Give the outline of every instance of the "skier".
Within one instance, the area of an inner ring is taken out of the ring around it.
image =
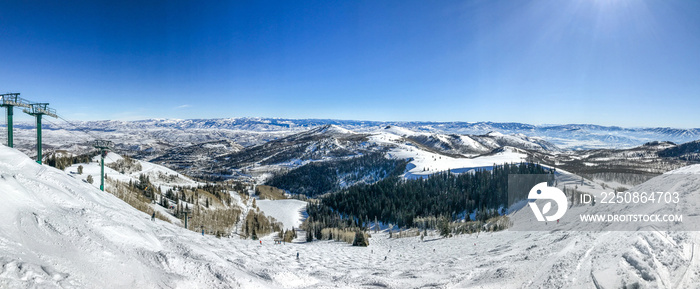
[[[262,245],[262,240],[258,241],[260,242],[260,245]]]
[[[298,261],[299,258],[299,252],[297,252],[296,257]]]
[[[151,217],[152,221],[155,221],[155,210],[152,215],[152,219]]]

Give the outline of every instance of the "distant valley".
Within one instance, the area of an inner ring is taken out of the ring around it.
[[[698,143],[694,141],[700,138],[700,129],[648,128],[626,128],[585,124],[581,125],[534,125],[519,123],[469,122],[393,122],[304,119],[249,118],[199,119],[188,120],[154,119],[138,121],[91,121],[67,123],[55,121],[44,124],[44,150],[77,154],[91,151],[90,141],[95,138],[113,140],[115,152],[163,165],[184,174],[202,179],[221,180],[232,178],[254,180],[262,184],[272,177],[312,163],[326,163],[342,167],[344,162],[351,162],[353,158],[371,154],[382,154],[388,159],[409,159],[406,177],[417,177],[447,170],[458,171],[490,166],[495,163],[520,162],[535,162],[581,174],[592,175],[600,173],[639,173],[658,174],[698,161]],[[21,123],[16,126],[16,145],[28,155],[34,155],[35,134],[32,124]],[[355,173],[360,175],[349,179],[338,174],[334,187],[351,185],[356,181],[377,180],[374,169],[368,168]]]

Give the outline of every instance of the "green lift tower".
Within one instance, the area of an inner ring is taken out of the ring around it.
[[[30,108],[30,103],[20,97],[19,98],[19,93],[8,93],[6,94],[0,94],[0,106],[6,108],[7,116],[7,127],[8,131],[7,136],[7,147],[13,147],[13,109],[15,106],[27,108]]]
[[[109,151],[113,144],[111,141],[105,140],[95,140],[93,144],[93,146],[99,150],[100,151],[101,161],[101,177],[100,190],[104,191],[104,158],[107,151]]]
[[[37,161],[40,165],[42,162],[42,153],[41,122],[42,116],[45,115],[50,116],[56,118],[58,117],[55,110],[48,107],[48,103],[33,103],[29,104],[29,108],[25,109],[24,108],[24,112],[30,115],[35,116],[36,120],[37,130]]]

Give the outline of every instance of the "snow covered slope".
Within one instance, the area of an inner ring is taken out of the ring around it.
[[[284,225],[284,229],[299,228],[303,220],[303,216],[301,212],[305,209],[307,202],[294,199],[274,200],[263,200],[259,199],[255,201],[257,205],[264,212],[266,216],[271,216]]]
[[[536,272],[523,272],[510,266],[520,267],[520,259],[509,259],[506,271],[514,271],[523,273],[523,287],[550,288],[622,288],[626,285],[638,284],[642,288],[696,288],[700,281],[700,264],[696,256],[700,247],[700,234],[696,231],[678,231],[697,228],[698,219],[697,215],[700,211],[700,164],[679,169],[654,178],[629,190],[633,192],[680,192],[682,200],[679,204],[665,205],[656,203],[636,204],[597,204],[593,206],[578,206],[570,207],[560,222],[537,222],[528,206],[510,215],[513,226],[508,232],[501,233],[506,239],[510,238],[514,246],[521,244],[519,238],[534,238],[527,249],[520,252],[524,264],[536,265]],[[577,223],[580,214],[613,214],[617,215],[664,214],[684,214],[685,225],[647,222],[617,223]],[[581,183],[580,178],[564,172],[559,181],[571,187],[576,184],[579,190],[590,193],[600,202],[601,192],[610,190],[588,181]],[[548,258],[535,261],[541,253]],[[505,243],[500,245],[496,241],[495,246],[505,246]],[[518,250],[509,249],[514,253]]]
[[[155,185],[161,186],[165,189],[175,186],[188,186],[193,187],[200,184],[191,179],[175,171],[160,165],[148,162],[137,160],[132,160],[140,165],[141,169],[136,171],[132,171],[121,173],[108,166],[124,158],[120,155],[109,151],[105,158],[105,175],[110,178],[123,182],[138,181],[141,174],[148,176],[151,182]],[[64,170],[72,175],[71,176],[82,180],[86,180],[88,175],[91,175],[94,181],[92,185],[99,189],[100,183],[100,178],[101,168],[99,162],[101,156],[96,156],[90,164],[74,164]],[[83,165],[83,174],[78,174],[78,167]]]
[[[458,173],[464,172],[478,168],[488,168],[495,164],[512,163],[518,163],[525,160],[527,156],[524,152],[518,149],[510,147],[505,147],[487,154],[471,157],[450,156],[430,151],[409,142],[407,143],[403,141],[403,136],[392,134],[399,128],[393,128],[391,133],[384,132],[371,135],[368,138],[370,142],[391,147],[393,148],[387,153],[387,157],[401,159],[411,159],[407,167],[407,171],[404,175],[405,178],[413,179],[428,176],[435,173],[448,170]],[[404,132],[402,129],[398,132]]]
[[[149,217],[109,194],[101,191],[59,170],[38,164],[16,150],[0,146],[0,190],[4,198],[0,205],[0,217],[4,220],[0,225],[0,287],[7,288],[39,287],[46,288],[58,287],[79,288],[161,288],[165,287],[192,288],[236,287],[240,275],[249,277],[210,245],[211,239],[161,221],[152,222]],[[246,282],[251,288],[266,285]]]
[[[404,128],[396,126],[387,126],[383,130],[378,132],[388,133],[403,137],[418,145],[422,146],[428,149],[447,154],[466,155],[476,155],[486,153],[498,148],[509,146],[532,151],[551,152],[558,152],[561,150],[553,144],[536,137],[529,137],[522,134],[505,135],[494,131],[487,134],[479,135],[464,135],[417,132]]]

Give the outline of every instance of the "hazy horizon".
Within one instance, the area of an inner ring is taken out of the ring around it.
[[[311,121],[348,122],[368,122],[380,124],[420,123],[433,123],[437,124],[448,123],[460,123],[471,124],[482,123],[505,124],[511,123],[516,124],[532,125],[540,127],[557,126],[580,125],[591,125],[605,127],[617,127],[626,129],[645,128],[660,128],[683,129],[700,129],[700,127],[654,126],[631,126],[609,125],[594,123],[535,123],[508,121],[501,122],[491,121],[441,121],[419,120],[381,120],[359,119],[344,119],[322,118],[293,118],[271,117],[249,116],[242,116],[238,117],[225,117],[203,118],[160,118],[156,117],[152,118],[134,119],[105,119],[83,120],[70,120],[68,121],[87,122],[104,122],[109,121],[130,122],[134,122],[158,120],[167,121],[171,120],[176,121],[218,120],[249,119],[253,120],[256,119],[265,120],[269,119],[297,121],[307,120]],[[44,124],[56,125],[62,127],[71,128],[70,125],[63,123],[63,121],[43,118]],[[16,116],[14,123],[15,127],[25,124],[34,123],[33,117],[27,116],[25,120],[24,116],[18,121]],[[4,127],[7,123],[0,121],[0,126]],[[20,115],[18,112],[15,116]]]

